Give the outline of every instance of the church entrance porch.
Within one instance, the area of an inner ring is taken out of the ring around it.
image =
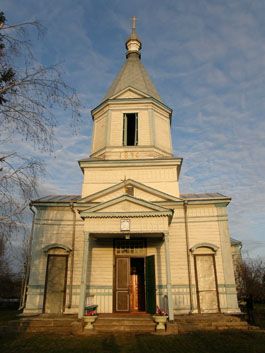
[[[162,294],[158,290],[158,286],[161,286],[161,264],[164,268],[164,280],[166,283],[166,287],[165,291],[168,299],[166,304],[173,320],[173,312],[170,273],[170,264],[168,245],[168,233],[159,232],[133,233],[105,233],[85,232],[85,241],[83,251],[83,256],[82,271],[79,302],[79,318],[83,317],[83,312],[85,305],[98,305],[98,313],[136,314],[147,313],[154,314],[156,309],[156,304],[162,306],[161,298]]]

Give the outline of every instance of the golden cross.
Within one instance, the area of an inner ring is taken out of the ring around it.
[[[136,29],[136,16],[133,16],[132,19],[132,30],[135,31]]]

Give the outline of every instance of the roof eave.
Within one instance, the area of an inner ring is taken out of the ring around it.
[[[114,103],[121,102],[125,102],[129,100],[131,102],[143,102],[150,101],[163,108],[164,109],[166,109],[170,115],[170,119],[171,121],[173,111],[172,109],[162,102],[153,97],[149,96],[151,97],[141,98],[114,98],[116,99],[108,98],[106,99],[93,109],[91,111],[91,115],[93,120],[94,118],[94,114],[99,110],[103,108],[108,104],[114,102]]]

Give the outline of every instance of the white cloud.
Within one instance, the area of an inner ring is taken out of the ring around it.
[[[57,141],[54,155],[45,157],[48,173],[42,186],[42,193],[79,193],[82,176],[76,161],[89,153],[91,123],[88,111],[99,104],[125,57],[124,41],[129,31],[130,16],[138,16],[137,29],[143,43],[142,58],[147,69],[151,74],[163,100],[174,110],[172,129],[175,154],[184,158],[181,180],[181,192],[193,192],[216,191],[234,197],[229,209],[231,234],[236,238],[242,239],[252,254],[264,254],[265,174],[265,141],[264,137],[265,125],[265,34],[264,17],[265,3],[247,0],[214,2],[209,0],[195,1],[146,1],[122,2],[117,0],[110,3],[80,0],[73,5],[71,0],[38,2],[26,0],[21,4],[4,0],[3,4],[10,19],[41,17],[48,29],[46,38],[37,44],[39,58],[45,62],[64,62],[67,80],[78,90],[85,105],[83,127],[77,136],[72,136],[70,127],[64,127],[64,121],[70,121],[62,112],[58,112],[59,126],[56,130]],[[25,145],[25,151],[36,153]]]

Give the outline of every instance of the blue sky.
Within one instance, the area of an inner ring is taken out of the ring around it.
[[[78,90],[83,104],[82,120],[77,133],[73,133],[69,115],[63,111],[57,111],[56,141],[54,155],[42,155],[46,162],[47,173],[40,186],[40,195],[63,193],[80,193],[82,175],[76,161],[89,155],[90,149],[91,123],[90,110],[99,104],[125,59],[124,43],[130,31],[130,18],[134,15],[138,18],[137,31],[143,43],[142,56],[143,63],[150,74],[164,102],[173,109],[172,134],[175,154],[184,158],[180,187],[182,192],[220,192],[233,198],[229,208],[231,236],[243,241],[245,251],[251,256],[265,256],[265,161],[265,24],[264,20],[265,2],[261,0],[181,0],[169,1],[71,0],[44,1],[28,0],[18,1],[2,0],[1,4],[9,23],[38,19],[47,29],[45,36],[33,42],[34,50],[39,61],[47,65],[60,63],[64,66],[65,80]],[[40,154],[29,145],[17,140],[15,144],[27,154]]]

